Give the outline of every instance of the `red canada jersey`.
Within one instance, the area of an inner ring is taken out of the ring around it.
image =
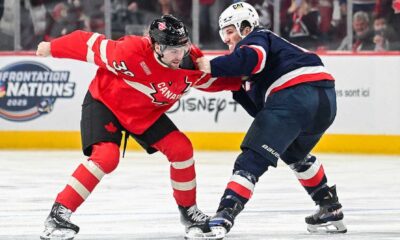
[[[146,37],[130,35],[115,41],[107,39],[102,34],[81,31],[77,31],[51,41],[51,52],[53,57],[60,58],[67,58],[90,62],[100,66],[89,87],[90,92],[94,98],[107,106],[114,114],[125,128],[132,133],[141,134],[148,128],[192,87],[206,91],[239,90],[241,83],[241,79],[229,78],[211,78],[211,75],[197,70],[175,69],[169,68],[159,61],[154,53],[150,39]],[[202,56],[201,51],[193,45],[190,54],[193,61]]]

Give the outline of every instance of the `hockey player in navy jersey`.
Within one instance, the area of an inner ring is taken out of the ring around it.
[[[328,72],[317,55],[290,43],[272,32],[259,26],[259,18],[255,9],[248,3],[241,2],[230,5],[220,16],[219,21],[221,39],[229,46],[229,54],[212,59],[199,61],[200,69],[210,73],[213,77],[226,76],[230,77],[237,76],[248,77],[243,83],[241,90],[233,93],[234,97],[254,119],[241,145],[241,153],[234,164],[233,173],[221,199],[216,215],[212,217],[208,224],[194,227],[186,235],[186,239],[222,239],[232,227],[235,219],[252,196],[255,185],[270,166],[276,167],[279,157],[289,166],[312,199],[319,207],[317,212],[305,218],[309,232],[328,233],[343,233],[347,231],[343,221],[342,206],[339,202],[335,186],[328,186],[323,166],[310,152],[334,120],[336,113],[336,101],[334,79]]]

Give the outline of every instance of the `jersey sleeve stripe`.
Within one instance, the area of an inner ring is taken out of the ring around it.
[[[252,71],[251,73],[254,74],[256,74],[260,72],[264,69],[266,61],[266,54],[265,49],[260,46],[254,45],[245,45],[245,46],[253,49],[257,53],[258,59],[257,65],[255,67]]]
[[[200,85],[195,86],[195,88],[205,89],[210,87],[217,79],[218,78],[210,78],[208,81]]]
[[[100,44],[100,55],[101,59],[105,65],[107,69],[117,75],[117,73],[115,69],[110,66],[109,67],[107,56],[107,48],[108,40],[102,40]]]
[[[93,33],[91,37],[88,39],[87,44],[86,42],[88,49],[87,47],[87,52],[86,61],[92,63],[94,63],[94,53],[92,49],[95,42],[100,35],[99,33]]]

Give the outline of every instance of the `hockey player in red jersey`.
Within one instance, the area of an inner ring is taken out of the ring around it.
[[[50,56],[58,58],[67,58],[90,62],[99,66],[96,74],[90,85],[82,106],[81,132],[83,152],[89,158],[78,166],[67,185],[58,195],[48,217],[45,222],[45,229],[40,239],[73,239],[80,229],[70,221],[70,216],[85,200],[104,176],[112,172],[118,165],[120,154],[119,149],[123,130],[130,135],[150,153],[161,151],[170,161],[170,175],[174,198],[178,206],[182,223],[187,227],[196,222],[205,220],[209,217],[198,209],[196,203],[196,180],[192,146],[190,141],[173,123],[164,113],[192,87],[207,91],[234,90],[240,88],[240,80],[223,81],[197,70],[187,70],[179,67],[184,61],[193,66],[197,58],[202,57],[200,50],[191,45],[186,27],[181,21],[170,15],[166,15],[153,21],[149,31],[149,37],[135,36],[127,36],[116,41],[110,40],[97,33],[77,31],[49,42],[43,42],[38,45],[37,56]]]

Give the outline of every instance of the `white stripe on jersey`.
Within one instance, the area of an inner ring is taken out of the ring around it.
[[[88,161],[85,161],[82,163],[84,167],[100,181],[105,174],[93,161],[89,159]]]
[[[92,49],[94,43],[100,35],[99,33],[93,33],[91,37],[89,39],[86,44],[88,46],[86,60],[87,62],[94,63],[94,53]]]
[[[171,165],[174,169],[185,169],[193,165],[194,163],[194,159],[192,158],[190,159],[185,161],[179,162],[172,162]]]
[[[196,179],[194,178],[193,180],[186,182],[178,182],[171,180],[171,184],[173,188],[173,189],[182,191],[186,191],[194,189],[196,186]]]
[[[73,177],[71,177],[68,183],[68,185],[72,187],[83,199],[86,199],[90,194],[90,193],[82,183],[81,183],[76,179]]]
[[[262,53],[262,57],[261,62],[262,60],[260,67],[254,74],[256,74],[260,72],[264,69],[266,62],[266,53],[264,48],[260,46],[256,45],[247,45],[252,48],[256,48],[258,50]],[[258,63],[260,60],[261,59],[258,59]]]
[[[255,185],[252,183],[246,178],[239,175],[233,174],[230,180],[231,181],[232,181],[239,184],[240,185],[246,188],[252,192],[254,191],[254,189]]]
[[[107,58],[107,52],[106,47],[107,49],[108,40],[102,40],[100,46],[100,55],[101,59],[106,66],[107,69],[117,75],[117,73],[115,69],[110,66],[109,66]]]
[[[208,81],[200,85],[195,86],[195,88],[205,89],[211,86],[213,83],[214,82],[218,79],[216,78],[210,78]]]
[[[132,81],[125,79],[123,79],[127,84],[138,91],[142,92],[144,94],[149,97],[149,98],[154,99],[151,94],[157,93],[156,92],[156,90],[146,86],[140,83]]]
[[[282,85],[296,77],[306,74],[311,74],[324,73],[329,74],[325,67],[323,66],[307,66],[305,67],[299,68],[287,73],[283,75],[274,82],[267,90],[265,96],[265,102],[272,90]]]
[[[294,171],[295,174],[298,179],[305,180],[311,179],[313,177],[317,174],[321,166],[321,164],[318,160],[315,160],[315,161],[306,171],[302,172],[298,172]]]

